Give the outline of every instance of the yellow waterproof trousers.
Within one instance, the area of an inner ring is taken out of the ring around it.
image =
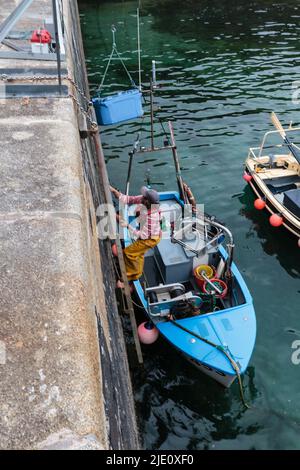
[[[140,239],[137,240],[123,250],[125,264],[128,280],[131,281],[139,279],[142,275],[144,267],[144,256],[146,252],[157,245],[160,241],[160,237],[156,237],[144,240]]]

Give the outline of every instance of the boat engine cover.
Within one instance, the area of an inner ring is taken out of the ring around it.
[[[286,192],[285,192],[284,196],[284,200],[283,202],[285,207],[296,216],[300,219],[300,189],[293,189]]]
[[[172,243],[170,239],[162,239],[155,249],[158,251],[159,255],[157,259],[166,284],[185,282],[189,280],[191,276],[193,267],[193,259],[188,257],[182,247],[176,243]]]

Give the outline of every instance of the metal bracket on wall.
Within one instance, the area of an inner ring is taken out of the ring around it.
[[[27,52],[27,51],[18,45],[7,39],[5,39],[1,42],[5,45],[11,49],[15,51],[18,51]]]
[[[11,59],[30,60],[34,60],[53,61],[57,61],[57,57],[55,53],[43,54],[39,54],[30,52],[10,51],[0,51],[0,59]],[[65,56],[61,56],[61,60],[65,60]]]
[[[0,26],[0,42],[1,44],[11,30],[18,21],[23,14],[28,8],[32,2],[34,0],[22,0],[20,3],[6,19]]]
[[[0,98],[13,98],[22,97],[35,98],[56,97],[63,96],[68,97],[68,86],[64,85],[60,87],[59,85],[29,85],[6,85],[3,91],[3,97],[0,90]]]
[[[47,68],[43,67],[39,67],[31,68],[29,65],[28,67],[18,68],[14,67],[8,68],[0,68],[0,80],[5,77],[8,81],[22,79],[35,79],[41,76],[45,78],[49,76],[49,80],[53,79],[57,73],[57,69],[53,67],[49,67]],[[62,78],[66,78],[68,74],[67,68],[63,68],[61,72],[64,77]]]

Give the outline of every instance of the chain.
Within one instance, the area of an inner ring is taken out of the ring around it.
[[[79,101],[75,96],[74,94],[70,93],[69,95],[73,100],[76,104],[80,110],[85,116],[91,126],[93,131],[97,131],[98,127],[98,124],[91,118],[89,114],[92,104],[92,102],[86,97],[85,93],[81,90],[77,84],[72,78],[72,77],[68,76],[67,78],[69,81],[74,87],[79,94],[85,101],[87,105],[87,109],[84,109],[80,102]]]
[[[85,94],[79,87],[75,81],[69,76],[67,76],[67,78],[72,85],[73,85],[76,90],[85,101],[87,105],[87,109],[84,109],[80,102],[79,101],[75,96],[74,94],[70,93],[69,95],[73,100],[76,104],[80,110],[86,117],[90,124],[93,130],[96,131],[98,128],[98,124],[90,117],[89,112],[92,105],[92,102],[87,98]]]
[[[32,81],[30,82],[37,81],[47,81],[52,80],[56,78],[55,76],[49,76],[35,75],[29,76],[31,75],[23,76],[14,76],[3,74],[0,75],[0,80],[5,82],[16,81]],[[64,75],[63,74],[62,79],[68,79],[68,76]]]
[[[77,98],[71,93],[68,96],[73,99],[73,100],[76,104],[82,113],[84,114],[91,125],[92,129],[96,131],[98,128],[98,124],[90,117],[89,112],[90,107],[89,106],[88,110],[85,110]]]
[[[13,76],[5,74],[1,74],[0,76],[0,80],[5,82],[16,81],[49,81],[54,79],[57,77],[46,75],[48,76],[39,75],[35,75],[29,76],[31,75],[23,76],[19,75]],[[86,102],[89,106],[90,104],[90,100],[86,97],[85,93],[81,90],[74,80],[68,75],[62,75],[61,79],[65,79],[67,80],[74,86],[76,90]]]
[[[67,76],[67,78],[70,82],[75,88],[78,93],[79,93],[89,106],[90,106],[91,102],[90,101],[86,96],[84,92],[83,92],[72,78],[73,77]]]

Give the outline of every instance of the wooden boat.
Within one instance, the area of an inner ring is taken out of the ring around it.
[[[275,113],[272,113],[271,119],[277,130],[267,132],[264,136],[260,147],[250,148],[245,164],[246,171],[243,178],[248,182],[258,198],[255,202],[255,207],[268,210],[271,215],[270,220],[271,225],[278,226],[283,226],[298,238],[298,243],[300,247],[300,148],[297,144],[300,128],[296,127],[283,128]]]
[[[234,240],[229,229],[212,217],[195,213],[182,216],[187,199],[186,185],[182,181],[179,161],[171,123],[169,123],[170,131],[170,140],[165,141],[163,147],[158,148],[153,145],[149,148],[139,147],[137,140],[130,155],[126,192],[129,194],[129,183],[133,159],[140,153],[167,150],[172,151],[177,178],[178,191],[172,190],[160,193],[160,208],[164,223],[162,239],[155,248],[146,253],[143,278],[133,282],[136,296],[150,322],[154,324],[164,338],[200,370],[224,386],[229,387],[238,376],[241,389],[241,374],[245,373],[250,360],[255,343],[256,333],[256,321],[252,298],[239,270],[233,261]],[[136,229],[135,206],[127,206],[124,213],[125,219]],[[125,230],[125,247],[132,242],[129,230]],[[227,250],[221,245],[227,238]]]

